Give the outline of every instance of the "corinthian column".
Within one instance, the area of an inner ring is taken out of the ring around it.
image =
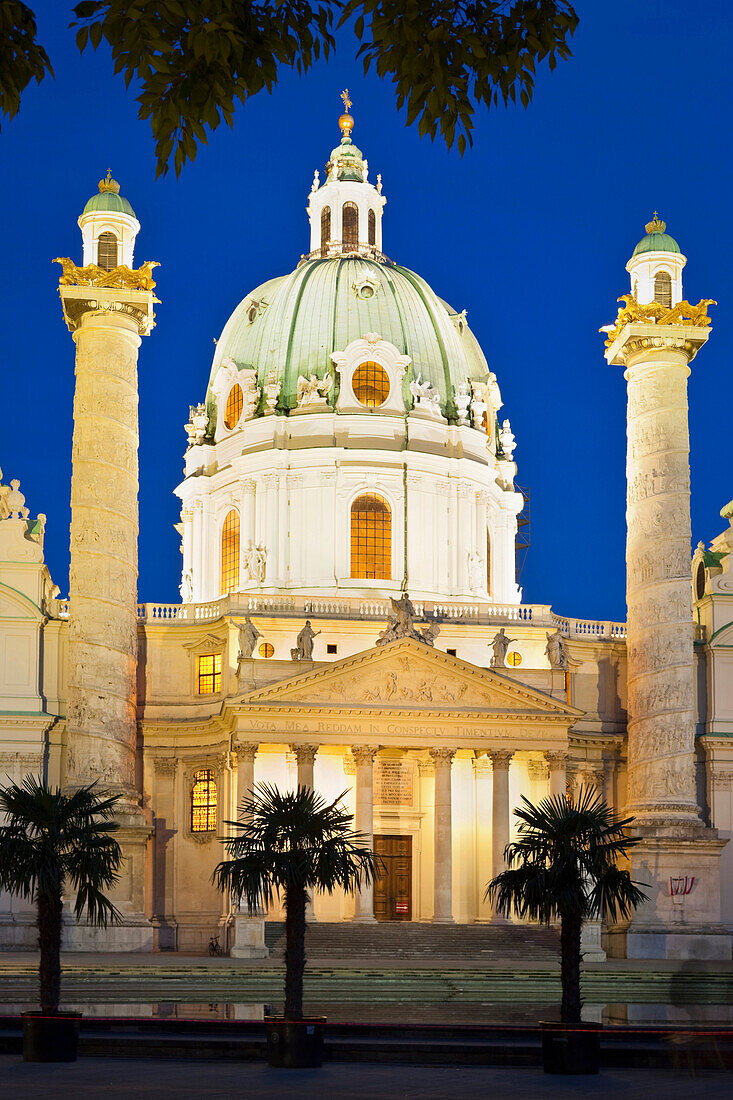
[[[685,259],[669,247],[663,224],[655,218],[646,228],[651,239],[628,263],[633,288],[608,335],[606,357],[610,364],[624,366],[627,391],[627,535],[628,787],[627,806],[640,842],[632,851],[633,876],[646,883],[649,900],[637,910],[624,947],[638,956],[674,954],[678,958],[719,949],[729,957],[730,939],[714,944],[710,937],[720,932],[719,856],[722,843],[700,820],[696,788],[695,757],[696,702],[690,572],[689,441],[687,383],[692,360],[709,335],[706,301],[694,307],[682,299],[681,272]],[[695,876],[697,896],[676,908],[669,883],[679,875]],[[671,308],[651,299],[670,289],[671,268]],[[705,947],[694,942],[705,925]],[[649,252],[649,244],[659,246],[659,252]]]
[[[492,762],[493,772],[492,816],[492,878],[494,878],[506,868],[504,850],[509,842],[510,824],[509,767],[514,754],[511,750],[490,750],[488,754]],[[507,919],[495,914],[493,919],[499,922]]]
[[[370,746],[353,746],[352,753],[355,763],[355,830],[363,835],[365,844],[373,849],[373,765],[378,749]],[[373,909],[373,884],[364,884],[356,895],[354,920],[361,922],[371,922],[375,920]]]
[[[301,744],[299,745],[291,745],[291,750],[296,758],[297,766],[297,785],[307,787],[313,790],[315,789],[314,780],[314,766],[315,760],[318,750],[318,746],[311,744]]]
[[[429,751],[435,767],[434,854],[434,922],[448,923],[453,921],[452,904],[452,812],[451,767],[456,750],[445,748],[434,748]]]
[[[628,396],[627,427],[627,458],[628,750],[628,808],[640,825],[699,823],[694,767],[695,695],[690,570],[689,448],[687,386],[690,359],[707,336],[707,330],[636,323],[627,325],[618,340],[613,362],[624,362]]]
[[[137,675],[138,399],[137,359],[141,338],[153,328],[154,285],[148,264],[136,271],[122,266],[108,273],[93,265],[78,269],[70,260],[60,260],[64,270],[59,286],[64,318],[76,345],[71,494],[69,617],[65,783],[72,788],[97,781],[108,791],[119,794],[117,835],[125,856],[121,880],[112,895],[126,918],[116,944],[137,949],[152,946],[152,929],[144,911],[146,844],[151,831],[142,812],[137,766]]]

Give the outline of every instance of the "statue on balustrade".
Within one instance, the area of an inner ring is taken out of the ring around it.
[[[436,623],[430,623],[422,630],[418,630],[414,622],[417,614],[408,593],[398,600],[390,598],[392,608],[388,616],[387,626],[380,632],[376,645],[382,646],[396,640],[404,638],[410,638],[432,646],[440,628]]]
[[[564,638],[559,629],[551,633],[546,633],[547,642],[545,650],[551,669],[563,669],[567,668],[567,661]]]
[[[248,659],[252,658],[257,639],[263,636],[252,623],[250,617],[246,616],[243,624],[239,626],[239,657]]]
[[[296,647],[291,648],[291,656],[292,660],[312,660],[314,639],[322,632],[313,631],[310,620],[306,620],[306,623],[299,633],[296,640]]]
[[[506,659],[506,655],[510,644],[517,640],[508,638],[502,626],[489,644],[493,650],[490,667],[494,668],[499,667],[505,667]]]

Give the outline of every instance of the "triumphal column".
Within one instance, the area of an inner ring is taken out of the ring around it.
[[[640,838],[632,857],[632,876],[645,885],[648,901],[638,909],[630,925],[612,931],[611,952],[640,957],[730,957],[730,944],[720,925],[719,857],[724,843],[701,819],[696,774],[696,702],[690,561],[691,543],[689,441],[687,385],[692,360],[709,337],[708,299],[693,306],[682,298],[681,272],[686,260],[655,214],[628,265],[633,293],[624,295],[615,325],[607,327],[607,361],[624,368],[627,385],[627,441],[628,783],[627,812],[634,817],[633,832]]]
[[[140,227],[129,203],[119,195],[119,184],[107,176],[79,219],[84,245],[83,266],[63,258],[60,289],[64,318],[76,344],[76,375],[72,456],[68,667],[68,702],[66,728],[65,782],[68,788],[97,781],[102,789],[119,794],[118,817],[125,860],[114,900],[126,918],[123,928],[112,935],[129,950],[138,939],[143,947],[150,936],[150,925],[144,918],[145,850],[150,830],[142,813],[136,747],[138,520],[138,348],[154,324],[153,263],[132,267],[134,237]]]

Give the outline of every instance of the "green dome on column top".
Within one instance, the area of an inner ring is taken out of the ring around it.
[[[651,221],[646,226],[646,236],[639,241],[634,250],[632,257],[649,252],[663,252],[680,253],[681,249],[675,239],[666,233],[666,223],[659,219],[656,210]]]
[[[119,194],[120,185],[117,181],[111,178],[111,170],[108,170],[107,177],[99,182],[99,193],[91,197],[84,207],[83,214],[91,213],[96,211],[122,213],[135,218],[135,213],[129,201]]]
[[[368,333],[376,333],[412,359],[411,377],[429,381],[440,393],[442,410],[453,416],[454,388],[468,379],[486,382],[490,368],[464,317],[439,298],[422,278],[403,266],[361,257],[314,258],[301,262],[294,272],[262,284],[245,298],[230,317],[217,344],[210,376],[210,387],[223,361],[231,359],[239,369],[256,368],[259,386],[266,383],[272,370],[281,384],[279,403],[282,408],[295,408],[298,376],[316,373],[319,377],[336,372],[330,356]]]

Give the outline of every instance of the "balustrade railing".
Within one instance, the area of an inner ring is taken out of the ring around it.
[[[226,615],[255,615],[273,617],[307,616],[323,619],[338,619],[349,618],[378,621],[386,620],[391,610],[390,599],[355,597],[308,597],[253,593],[236,593],[210,602],[185,604],[151,603],[138,603],[138,619],[143,622],[195,623],[215,620]],[[625,623],[606,620],[591,620],[565,617],[554,614],[549,605],[497,604],[483,602],[415,601],[414,605],[418,618],[475,625],[491,625],[503,623],[525,623],[540,627],[559,629],[565,637],[624,640],[627,632]],[[55,602],[53,614],[60,619],[69,619],[70,601],[60,599]],[[696,627],[696,640],[704,640],[704,629]]]

